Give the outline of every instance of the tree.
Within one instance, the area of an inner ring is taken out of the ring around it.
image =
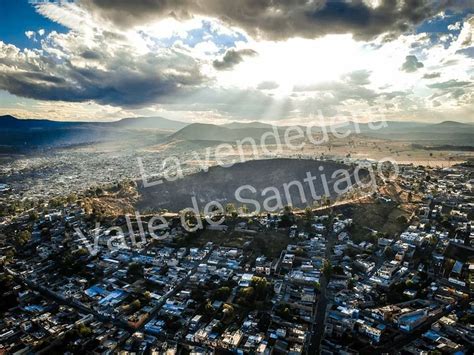
[[[330,197],[326,196],[328,195],[323,195],[322,200],[322,204],[326,205],[324,206],[329,206],[331,203]]]
[[[38,220],[39,216],[39,214],[35,211],[30,211],[29,213],[29,217],[30,221],[32,221],[33,222]]]
[[[234,204],[232,203],[228,203],[227,205],[226,203],[225,210],[226,214],[232,214],[236,212],[236,209]]]
[[[311,221],[313,217],[313,212],[311,208],[310,207],[306,207],[305,210],[305,218],[307,221]]]
[[[186,211],[184,217],[186,226],[187,226],[191,228],[195,227],[199,222],[197,218],[195,213],[190,211]]]
[[[68,203],[74,203],[76,202],[78,197],[77,196],[75,193],[72,193],[68,195],[66,199]]]
[[[235,315],[235,311],[234,307],[230,304],[225,303],[223,307],[223,316],[222,321],[224,321],[227,323],[229,323],[233,319]]]
[[[276,307],[275,312],[275,314],[285,320],[290,321],[292,318],[292,316],[290,308],[287,304],[280,304]]]
[[[130,309],[134,311],[139,309],[141,308],[141,304],[140,300],[137,299],[133,301],[130,305]]]
[[[396,218],[397,223],[402,226],[406,225],[408,222],[407,218],[405,217],[407,216],[401,215]]]
[[[223,287],[221,287],[214,292],[214,299],[218,300],[223,301],[227,300],[231,292],[230,288],[225,286]]]
[[[325,277],[329,279],[331,277],[333,270],[332,266],[329,260],[325,259],[323,265],[323,273],[325,276]]]
[[[388,259],[390,259],[394,257],[395,256],[395,252],[393,250],[390,246],[387,246],[384,251],[384,256]]]
[[[205,306],[204,308],[204,312],[208,315],[213,315],[215,311],[215,310],[210,301],[208,301]]]
[[[412,288],[414,286],[414,282],[410,279],[406,280],[405,284],[408,288]]]
[[[89,253],[87,249],[83,247],[82,247],[78,249],[76,253],[79,257],[84,256],[90,255],[89,254]]]
[[[448,217],[444,216],[442,220],[441,225],[442,227],[450,231],[454,230],[454,228],[450,221]]]
[[[16,238],[16,242],[21,246],[23,246],[28,243],[31,239],[31,232],[27,230],[24,230],[19,232]]]
[[[266,299],[267,295],[268,285],[269,285],[267,279],[264,277],[258,277],[256,276],[252,278],[252,285],[255,290],[255,295],[257,300],[262,300]]]
[[[254,287],[250,286],[251,287],[246,287],[241,289],[238,294],[238,296],[237,303],[244,306],[248,306],[247,307],[252,305],[255,299],[255,291]]]
[[[339,275],[344,275],[344,271],[342,267],[339,265],[337,265],[333,267],[333,270],[334,274]]]
[[[127,271],[127,276],[135,278],[143,276],[143,266],[140,264],[133,262],[134,263],[130,263],[128,268]]]
[[[303,257],[307,254],[306,253],[302,248],[298,247],[294,252],[295,256],[299,257]]]
[[[81,323],[78,327],[78,332],[81,337],[85,337],[89,336],[92,332],[91,328],[87,327],[87,326]]]
[[[253,287],[244,287],[246,288],[242,288],[239,292],[239,295],[247,299],[251,298],[254,295],[255,291]]]

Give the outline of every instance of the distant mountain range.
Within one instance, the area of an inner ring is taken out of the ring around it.
[[[195,123],[189,124],[160,117],[147,117],[127,118],[111,122],[74,122],[54,121],[42,119],[19,119],[12,116],[0,116],[0,151],[8,151],[52,148],[113,141],[134,141],[134,145],[156,144],[163,141],[183,141],[234,142],[247,137],[259,139],[267,132],[274,131],[269,123],[255,122],[234,122],[222,125]],[[350,122],[334,125],[329,128],[333,131],[344,132],[348,130],[354,133],[373,138],[408,141],[418,143],[460,146],[474,146],[474,124],[470,124],[451,121],[433,124],[418,122],[387,121],[387,122],[375,122],[371,124]],[[286,127],[278,126],[277,130],[281,137],[284,134]],[[313,131],[321,131],[316,126]],[[273,138],[269,136],[268,143]]]
[[[371,137],[391,140],[408,141],[419,143],[444,144],[474,146],[474,124],[470,124],[451,121],[446,121],[439,123],[429,124],[431,123],[387,121],[385,127],[378,129],[372,129],[369,124],[360,125],[361,134]],[[376,127],[381,127],[378,123],[371,124]]]
[[[0,116],[0,153],[12,153],[40,149],[45,149],[106,142],[133,142],[133,146],[157,143],[171,132],[184,128],[187,124],[182,122],[169,120],[161,117],[150,117],[128,118],[112,122],[74,122],[54,121],[42,119],[19,119],[12,116]]]
[[[414,122],[386,121],[388,122],[359,123],[351,122],[326,127],[329,135],[334,132],[338,132],[342,133],[348,131],[352,134],[359,134],[366,137],[394,140],[399,140],[415,142],[419,143],[421,141],[428,143],[459,145],[474,145],[474,124],[468,124],[450,121],[433,124]],[[195,123],[189,125],[171,135],[168,139],[197,141],[199,140],[233,142],[248,137],[256,139],[260,139],[264,133],[272,131],[272,126],[268,124],[256,122],[243,123],[237,122],[224,125],[219,125]],[[277,130],[282,137],[286,128],[285,126],[278,126]],[[312,132],[319,132],[325,128],[314,127]],[[300,126],[303,130],[306,135],[306,127]]]
[[[162,117],[141,117],[125,118],[118,121],[105,122],[73,121],[55,121],[43,119],[19,119],[10,115],[6,115],[4,116],[0,116],[0,131],[6,130],[27,129],[38,129],[84,127],[101,127],[108,128],[113,127],[117,128],[150,129],[171,130],[175,131],[181,129],[188,125],[187,123],[183,122],[170,120]]]

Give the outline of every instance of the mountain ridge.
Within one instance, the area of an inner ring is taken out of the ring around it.
[[[125,118],[115,121],[59,121],[44,119],[27,119],[20,118],[10,115],[0,116],[0,130],[5,128],[10,129],[30,128],[31,127],[35,128],[66,127],[89,126],[93,126],[131,128],[142,128],[165,129],[173,129],[178,130],[189,124],[184,122],[167,119],[159,116],[139,117],[133,117]]]

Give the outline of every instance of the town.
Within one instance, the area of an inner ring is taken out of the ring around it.
[[[0,0],[0,303],[0,355],[100,354],[107,355],[473,355],[474,349],[474,0],[174,0]]]
[[[2,299],[1,303],[0,352],[13,353],[182,354],[324,354],[391,353],[398,351],[409,354],[466,354],[472,352],[474,341],[474,291],[473,166],[467,162],[446,168],[401,165],[396,181],[380,181],[377,190],[348,201],[327,201],[301,209],[286,206],[279,212],[251,213],[231,204],[225,205],[225,223],[211,224],[205,218],[222,219],[220,214],[188,218],[187,223],[203,226],[191,232],[183,227],[178,212],[162,211],[167,224],[157,232],[163,238],[154,238],[146,227],[153,215],[132,216],[108,214],[89,204],[85,192],[63,200],[44,201],[41,209],[27,209],[2,220],[0,226]],[[3,184],[0,191],[4,200],[16,192]],[[127,238],[117,238],[116,227],[123,227]],[[122,183],[119,188],[133,189],[134,183]],[[84,243],[97,244],[93,253]]]

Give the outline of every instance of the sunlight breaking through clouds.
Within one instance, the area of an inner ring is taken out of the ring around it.
[[[429,119],[435,111],[437,118],[448,112],[460,120],[466,120],[473,103],[473,38],[474,18],[468,8],[455,7],[449,12],[439,4],[439,10],[428,8],[426,1],[411,15],[391,7],[386,1],[347,4],[331,2],[292,8],[297,17],[310,6],[316,18],[293,27],[283,2],[280,8],[261,8],[247,5],[248,19],[233,13],[246,7],[240,2],[226,6],[211,2],[208,11],[191,1],[172,6],[173,17],[155,7],[141,12],[140,2],[115,2],[111,8],[108,1],[88,0],[74,3],[37,5],[36,12],[70,30],[64,34],[32,27],[24,33],[32,43],[37,42],[38,47],[24,48],[0,41],[0,89],[19,97],[29,98],[28,104],[20,110],[25,117],[32,113],[35,100],[57,104],[57,113],[64,102],[115,108],[116,112],[122,117],[146,110],[157,110],[190,119],[196,114],[222,120],[297,120],[320,110],[332,116],[354,108],[366,110],[375,105],[385,110],[387,115],[396,119],[408,119],[418,115],[420,119]],[[353,11],[349,20],[332,12],[338,7],[347,6]],[[389,15],[396,17],[385,24],[366,25],[372,15],[378,21]],[[443,83],[453,81],[466,82],[462,88],[443,87]],[[289,25],[278,32],[264,19]],[[99,118],[108,119],[108,115],[99,112]],[[323,27],[330,20],[336,25]],[[53,117],[46,112],[43,117]]]

